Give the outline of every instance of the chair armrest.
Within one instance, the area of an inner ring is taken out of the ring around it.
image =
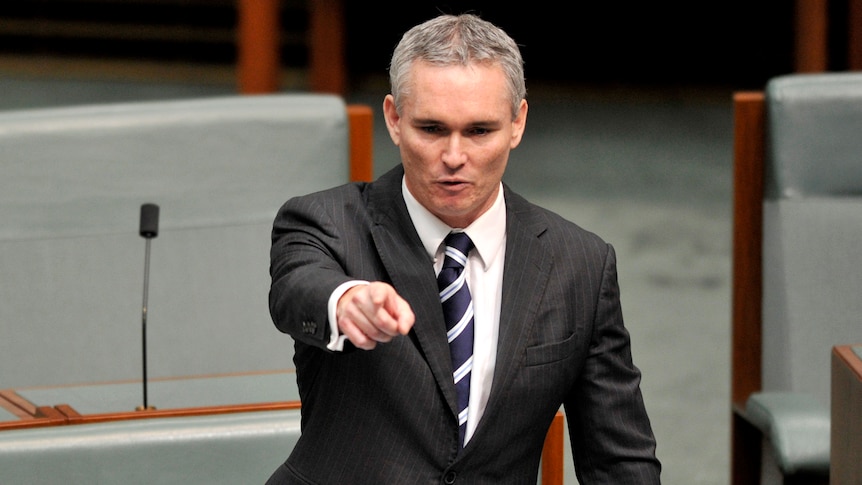
[[[829,469],[830,435],[830,413],[829,406],[818,401],[808,394],[785,392],[759,392],[751,395],[747,401],[743,417],[760,430],[770,443],[779,467],[786,476],[801,472],[828,473]]]

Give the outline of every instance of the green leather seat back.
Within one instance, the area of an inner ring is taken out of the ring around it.
[[[147,323],[149,376],[162,377],[291,368],[292,341],[275,330],[268,312],[270,231],[275,212],[289,197],[349,181],[349,142],[345,103],[337,96],[310,94],[278,94],[112,104],[0,112],[0,388],[139,379],[142,372],[142,304],[145,240],[138,235],[140,206],[148,201],[160,205],[159,236],[152,240]]]
[[[862,341],[862,181],[862,73],[841,73],[837,74],[795,75],[776,78],[767,85],[767,149],[765,174],[763,288],[763,383],[765,391],[789,391],[809,393],[825,404],[829,403],[830,379],[830,353],[832,346]]]

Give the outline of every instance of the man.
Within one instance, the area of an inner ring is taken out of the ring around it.
[[[631,359],[629,337],[622,320],[613,248],[596,236],[550,212],[528,203],[501,182],[510,151],[519,145],[527,115],[522,58],[515,43],[500,29],[472,15],[442,16],[410,29],[395,49],[390,68],[391,94],[384,97],[383,112],[390,136],[399,149],[403,163],[371,184],[357,183],[290,200],[281,209],[274,222],[271,267],[270,309],[276,327],[294,337],[298,384],[302,402],[302,434],[293,452],[268,482],[274,484],[409,484],[432,483],[503,484],[536,483],[541,450],[548,427],[560,406],[564,405],[580,484],[659,484],[660,466],[654,455],[655,443],[639,389],[640,374]],[[452,283],[444,280],[450,273],[462,275]]]

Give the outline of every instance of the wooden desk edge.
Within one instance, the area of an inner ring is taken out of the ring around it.
[[[11,390],[0,391],[0,407],[7,410],[19,419],[12,421],[4,421],[0,422],[0,431],[6,430],[49,426],[66,424],[66,418],[60,412],[49,406],[37,407]]]
[[[32,419],[37,417],[39,411],[37,406],[21,396],[16,391],[9,389],[0,391],[0,406],[7,410],[21,419]]]
[[[14,421],[6,421],[0,422],[0,431],[6,430],[49,426],[85,424],[139,419],[202,416],[248,412],[271,411],[301,409],[300,401],[273,402],[182,408],[164,409],[132,410],[125,412],[120,412],[89,414],[82,414],[66,403],[53,406],[33,407],[33,414],[27,413],[4,399],[0,399],[0,404],[21,419]]]
[[[71,425],[128,420],[136,419],[203,416],[246,412],[269,411],[301,409],[300,401],[285,401],[283,402],[276,402],[196,407],[164,409],[132,410],[125,412],[102,413],[96,414],[81,414],[69,405],[63,404],[55,406],[56,411],[64,416],[66,423]]]
[[[841,345],[833,347],[832,355],[831,388],[830,475],[830,483],[836,485],[849,485],[862,483],[862,463],[858,460],[862,451],[862,442],[858,439],[862,431],[862,371],[862,361],[852,348],[856,345]]]
[[[834,346],[833,353],[844,362],[847,368],[855,375],[858,380],[862,381],[862,361],[852,348],[856,347],[862,345],[862,344],[855,344],[851,345],[844,345]]]

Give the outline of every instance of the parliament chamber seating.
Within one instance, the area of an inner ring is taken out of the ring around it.
[[[735,95],[735,131],[732,380],[732,484],[761,483],[807,484],[828,483],[830,449],[830,357],[833,346],[862,341],[862,179],[862,73],[830,73],[786,75],[770,80],[764,92],[742,92]]]
[[[366,106],[348,105],[338,96],[319,94],[272,94],[47,108],[0,112],[0,145],[2,149],[0,191],[0,422],[0,484],[89,483],[262,483],[283,460],[299,437],[299,405],[292,368],[292,340],[275,329],[268,314],[270,225],[279,206],[291,196],[371,177],[372,111]],[[138,233],[141,204],[154,203],[160,206],[159,233],[151,242],[149,285],[144,285],[145,241]],[[151,410],[134,410],[142,401],[143,293],[147,286],[147,361]]]
[[[0,431],[0,483],[7,485],[24,485],[171,484],[263,484],[275,468],[282,463],[299,436],[300,424],[299,409],[110,421],[98,423]]]
[[[0,389],[140,379],[142,374],[142,336],[145,241],[138,233],[141,204],[154,203],[160,206],[159,234],[151,242],[147,318],[147,368],[153,378],[292,368],[292,341],[275,330],[268,313],[270,225],[278,208],[288,197],[348,182],[351,177],[348,112],[365,112],[368,132],[365,157],[370,168],[371,108],[346,105],[340,97],[320,94],[281,94],[97,105],[0,112],[0,144],[2,148],[0,196]]]

